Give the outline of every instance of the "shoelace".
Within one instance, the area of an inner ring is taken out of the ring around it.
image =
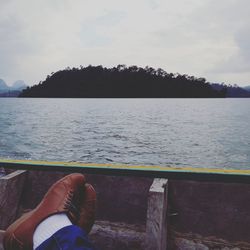
[[[71,189],[68,194],[68,196],[65,203],[64,208],[67,210],[76,217],[76,219],[77,221],[80,217],[80,207],[81,201],[80,197],[80,192],[78,191],[73,192]]]

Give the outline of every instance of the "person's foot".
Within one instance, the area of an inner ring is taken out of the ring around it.
[[[86,183],[85,186],[85,190],[82,204],[80,212],[80,217],[77,223],[75,224],[77,225],[83,229],[88,233],[90,232],[95,220],[96,202],[96,193],[92,185]]]
[[[36,228],[39,224],[41,222],[48,217],[54,214],[61,213],[66,213],[72,223],[81,227],[88,232],[91,228],[94,222],[95,206],[96,199],[95,192],[91,185],[85,183],[85,177],[81,174],[72,174],[63,178],[57,182],[51,187],[38,206],[30,212],[24,215],[12,224],[6,231],[3,242],[5,250],[33,249],[33,235]]]

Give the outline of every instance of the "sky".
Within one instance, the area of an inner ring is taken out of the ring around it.
[[[0,0],[0,78],[6,81],[8,85],[17,80],[23,80],[29,85],[34,85],[46,79],[47,75],[67,67],[75,67],[93,65],[102,65],[106,67],[112,67],[119,64],[136,65],[141,67],[150,66],[154,68],[161,68],[170,73],[178,73],[204,77],[210,82],[237,84],[241,86],[250,85],[250,0],[128,0],[124,1],[114,0],[15,0]]]

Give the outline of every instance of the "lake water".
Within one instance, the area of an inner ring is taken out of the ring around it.
[[[250,169],[250,99],[34,99],[12,98],[0,98],[0,158],[44,160],[75,161],[98,163],[116,163],[173,166],[186,166],[210,168],[227,168]]]

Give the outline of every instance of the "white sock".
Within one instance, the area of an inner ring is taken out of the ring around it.
[[[35,230],[33,237],[33,249],[35,249],[42,243],[49,238],[56,232],[64,227],[71,225],[73,225],[72,224],[68,217],[65,213],[60,213],[58,214],[52,215],[47,218],[40,223]]]

